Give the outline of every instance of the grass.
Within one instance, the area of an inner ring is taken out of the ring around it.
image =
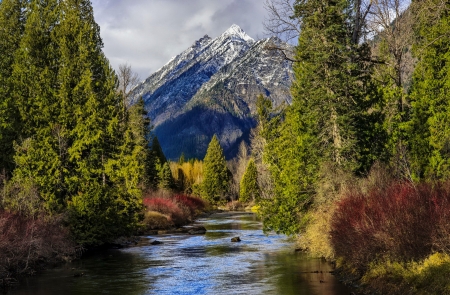
[[[433,253],[424,259],[417,262],[398,262],[388,260],[370,264],[369,268],[361,280],[368,289],[377,291],[382,294],[436,294],[445,295],[450,294],[450,282],[449,278],[450,270],[450,255],[443,253]]]

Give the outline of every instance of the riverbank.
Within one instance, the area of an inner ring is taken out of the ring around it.
[[[295,295],[301,290],[310,295],[347,295],[351,292],[330,274],[331,266],[320,259],[312,259],[301,253],[295,253],[295,242],[283,235],[271,234],[267,236],[261,230],[262,226],[260,220],[253,214],[246,212],[222,212],[198,218],[194,223],[205,227],[208,231],[203,235],[175,234],[165,234],[142,237],[136,246],[119,249],[110,249],[57,268],[48,270],[36,277],[28,278],[26,283],[14,288],[8,295],[29,295],[33,294],[58,295],[91,295],[105,293],[112,295],[127,294],[214,294],[220,295],[241,294]],[[231,243],[231,237],[241,237],[241,243]],[[157,245],[151,243],[156,239],[162,243]],[[84,273],[79,277],[73,277],[77,273]]]
[[[450,183],[422,183],[413,185],[409,182],[374,182],[369,185],[365,179],[362,187],[347,189],[333,200],[318,204],[306,214],[303,232],[299,239],[299,247],[308,251],[314,256],[323,257],[336,262],[337,269],[336,273],[340,279],[353,286],[357,286],[361,294],[450,294],[450,250],[449,220],[450,204]]]
[[[53,216],[51,219],[49,216],[37,214],[32,216],[0,210],[0,289],[4,289],[11,285],[18,283],[18,278],[33,275],[49,266],[51,266],[66,262],[80,256],[81,252],[79,247],[71,240],[69,231],[63,224],[63,216]]]

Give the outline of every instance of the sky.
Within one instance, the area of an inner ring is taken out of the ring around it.
[[[264,0],[92,0],[96,22],[99,24],[104,45],[103,51],[109,60],[113,68],[117,70],[120,64],[129,64],[134,72],[138,73],[142,81],[165,64],[173,57],[190,47],[197,40],[206,35],[215,38],[225,31],[233,24],[237,24],[249,35],[256,40],[265,37],[263,23],[267,13],[264,7]]]

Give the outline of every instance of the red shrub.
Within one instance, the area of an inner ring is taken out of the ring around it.
[[[331,230],[331,242],[337,254],[357,267],[364,268],[369,262],[381,257],[405,261],[423,258],[438,247],[443,248],[450,246],[449,236],[442,232],[449,225],[450,209],[450,194],[449,185],[439,184],[422,184],[415,187],[407,183],[394,183],[383,189],[374,189],[365,195],[358,193],[351,193],[337,204],[337,208],[332,219]]]
[[[205,206],[204,202],[201,198],[186,195],[182,194],[184,195],[175,195],[174,198],[177,202],[184,206],[186,206],[189,210],[191,215],[194,215],[197,210],[202,210]]]
[[[172,221],[177,225],[181,225],[185,223],[189,219],[183,211],[173,199],[169,198],[160,198],[154,197],[152,198],[144,198],[143,201],[144,204],[149,211],[155,211],[169,216]]]

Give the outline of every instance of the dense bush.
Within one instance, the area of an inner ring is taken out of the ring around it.
[[[191,215],[194,215],[196,211],[205,209],[205,203],[201,198],[182,194],[174,195],[174,199],[178,202],[177,203],[188,208],[191,213]]]
[[[33,273],[43,265],[67,260],[75,256],[76,252],[75,244],[71,241],[68,229],[62,226],[61,219],[53,217],[51,220],[43,216],[35,216],[29,217],[20,214],[8,212],[0,209],[0,285],[7,283],[7,278],[14,277],[21,274]]]
[[[169,221],[171,221],[174,225],[178,226],[186,224],[192,220],[196,213],[196,212],[205,208],[205,202],[199,198],[191,196],[181,194],[175,195],[157,195],[148,195],[143,199],[143,203],[146,208],[147,212],[151,211],[160,213],[168,217]],[[148,219],[145,221],[151,222],[152,219]],[[151,227],[153,225],[146,225]]]
[[[168,216],[169,218],[174,224],[179,225],[183,224],[186,219],[188,218],[173,199],[169,198],[145,198],[144,203],[148,211],[154,211]]]
[[[450,223],[450,183],[421,184],[415,187],[409,183],[393,183],[383,188],[373,188],[364,194],[360,192],[350,192],[347,196],[337,203],[337,207],[333,216],[331,226],[331,242],[337,256],[341,257],[353,266],[361,270],[365,270],[370,262],[380,259],[390,259],[396,261],[422,260],[434,251],[446,251],[450,245],[450,237],[448,230]]]

